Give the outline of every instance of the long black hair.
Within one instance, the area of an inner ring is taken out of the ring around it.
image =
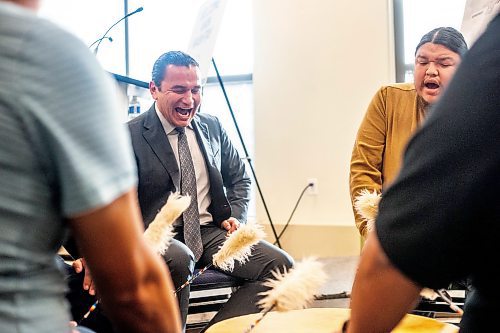
[[[439,44],[444,46],[450,50],[458,54],[462,57],[468,49],[466,42],[462,34],[457,30],[451,27],[440,27],[432,30],[425,34],[421,39],[415,50],[415,55],[420,47],[426,43],[430,43]]]

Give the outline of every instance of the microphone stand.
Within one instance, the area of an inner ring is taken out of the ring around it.
[[[273,233],[277,244],[279,248],[282,248],[276,231],[272,220],[266,203],[262,192],[254,169],[244,141],[242,136],[236,119],[229,100],[224,86],[223,81],[219,73],[217,66],[213,57],[211,60],[214,67],[219,84],[220,85],[230,113],[238,134],[241,143],[245,154],[245,158],[249,165],[253,176],[266,213]]]
[[[107,38],[107,35],[110,30],[123,20],[129,17],[130,16],[142,11],[144,7],[140,7],[133,12],[132,12],[126,15],[121,18],[108,28],[106,32],[102,35],[102,37],[97,40],[93,43],[92,44],[89,48],[98,41],[96,48],[94,50],[94,54],[97,55],[98,50],[102,40]]]
[[[124,38],[125,48],[125,74],[128,78],[129,74],[129,37],[128,20],[124,20],[124,34],[125,40]],[[125,15],[129,12],[128,5],[129,0],[124,0],[124,13]]]

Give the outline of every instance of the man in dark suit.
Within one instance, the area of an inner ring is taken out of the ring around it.
[[[147,112],[129,122],[129,126],[139,174],[138,196],[146,228],[167,200],[168,196],[175,191],[190,195],[193,203],[174,225],[177,234],[164,257],[169,267],[176,288],[183,284],[193,273],[195,265],[202,267],[209,264],[228,234],[238,229],[239,225],[246,222],[251,182],[245,170],[245,166],[217,118],[211,115],[197,113],[201,102],[201,82],[198,63],[188,55],[179,51],[163,53],[155,63],[149,88],[155,102]],[[243,286],[238,289],[208,325],[231,317],[257,312],[258,293],[266,290],[261,281],[272,277],[271,270],[288,269],[294,262],[288,254],[267,242],[261,241],[253,249],[249,262],[244,265],[237,264],[230,274],[246,280]],[[185,326],[189,297],[189,287],[185,287],[178,295],[183,322]]]

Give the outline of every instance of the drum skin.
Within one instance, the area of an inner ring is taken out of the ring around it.
[[[261,320],[251,332],[254,333],[331,333],[339,331],[345,320],[348,319],[350,310],[341,308],[309,308],[311,309],[296,310],[285,312],[270,312]],[[392,332],[393,333],[458,333],[458,327],[454,325],[443,323],[431,318],[407,314],[404,318]],[[262,315],[258,314],[252,314],[225,320],[215,324],[208,329],[205,333],[243,333]]]

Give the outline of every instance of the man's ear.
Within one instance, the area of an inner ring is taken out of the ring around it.
[[[158,88],[153,81],[150,81],[149,85],[149,89],[150,93],[154,100],[157,100],[157,94],[159,93],[159,89]]]

